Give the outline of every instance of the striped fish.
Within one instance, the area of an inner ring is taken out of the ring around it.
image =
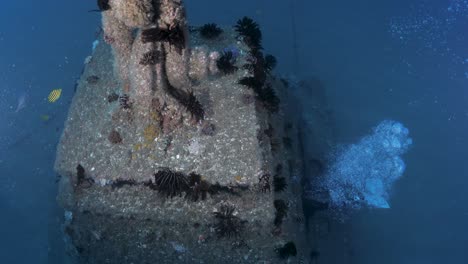
[[[52,90],[48,96],[48,101],[49,103],[53,103],[57,101],[60,97],[61,95],[62,89],[56,89]]]

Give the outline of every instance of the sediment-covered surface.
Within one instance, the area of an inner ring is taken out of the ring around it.
[[[302,162],[298,154],[297,126],[294,119],[285,115],[283,103],[279,112],[271,114],[256,98],[252,90],[238,83],[241,78],[250,75],[242,66],[247,60],[248,48],[236,39],[232,31],[226,30],[217,40],[204,41],[195,33],[192,39],[193,53],[191,65],[194,93],[205,109],[205,119],[197,123],[184,122],[168,129],[162,125],[164,120],[150,109],[146,113],[137,107],[126,107],[122,99],[122,85],[114,74],[111,48],[102,40],[88,60],[74,97],[58,149],[55,169],[61,175],[58,198],[65,210],[66,220],[64,231],[69,243],[70,253],[78,263],[222,263],[284,263],[288,257],[281,258],[277,249],[291,241],[295,243],[297,254],[289,257],[294,260],[306,259],[301,194]],[[228,44],[239,50],[239,57],[236,62],[239,69],[232,74],[215,73],[201,68],[208,67],[210,52],[222,50]],[[162,171],[169,171],[183,176],[188,187],[179,192],[165,192],[155,187],[157,180],[154,175]],[[270,75],[267,80],[282,99],[289,97],[284,83]],[[193,181],[194,173],[200,177]]]

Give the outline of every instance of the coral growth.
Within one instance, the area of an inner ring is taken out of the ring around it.
[[[234,237],[239,236],[245,227],[246,221],[241,219],[234,214],[235,210],[235,206],[228,204],[222,204],[218,210],[218,211],[214,212],[215,219],[218,220],[214,226],[215,231],[218,237]]]
[[[198,31],[199,31],[200,35],[206,39],[212,39],[217,37],[224,32],[223,31],[223,30],[213,23],[209,23],[200,27]]]

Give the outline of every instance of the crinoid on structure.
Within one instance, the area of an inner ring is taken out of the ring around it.
[[[223,30],[216,25],[215,23],[209,23],[200,27],[199,30],[198,30],[201,36],[206,39],[212,39],[217,37],[224,32],[223,31]]]
[[[222,204],[216,213],[214,211],[214,216],[217,221],[214,227],[215,231],[219,238],[224,237],[238,237],[245,227],[246,221],[241,219],[233,214],[236,210],[234,206],[229,204]]]
[[[250,48],[255,49],[262,49],[261,41],[262,37],[262,34],[258,24],[251,19],[252,18],[245,17],[241,19],[240,19],[234,27],[236,31],[239,35],[243,37],[243,40]]]
[[[153,50],[152,51],[146,52],[142,57],[140,60],[139,64],[145,66],[154,65],[158,62],[160,55],[159,51]]]
[[[221,57],[219,58],[218,59],[216,63],[219,70],[224,74],[231,74],[238,70],[238,66],[237,68],[234,64],[236,60],[234,55],[232,51],[227,51],[223,52]]]
[[[285,178],[275,175],[273,180],[274,190],[276,192],[280,192],[284,191],[287,187],[288,186]]]
[[[186,176],[180,172],[175,172],[168,169],[164,169],[159,171],[154,175],[155,183],[154,181],[155,189],[160,193],[167,197],[171,198],[178,195],[182,197],[182,193],[188,191],[188,184]]]
[[[204,200],[207,198],[207,194],[210,192],[210,188],[211,186],[209,183],[202,179],[201,175],[200,175],[193,172],[189,174],[188,179],[189,177],[188,184],[189,188],[186,194],[186,198],[194,202],[195,202],[199,200]]]
[[[279,226],[282,224],[284,219],[287,215],[288,206],[287,205],[284,200],[278,199],[274,201],[274,206],[276,210],[274,222],[274,225],[278,227]]]
[[[170,43],[170,45],[175,47],[180,54],[185,47],[186,41],[184,31],[180,25],[176,25],[172,27],[168,25],[167,29],[155,28],[150,28],[142,31],[142,43],[155,42],[166,42]]]

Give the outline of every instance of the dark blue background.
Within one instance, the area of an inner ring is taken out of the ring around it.
[[[191,24],[213,22],[232,26],[243,15],[252,16],[261,24],[266,52],[276,55],[279,61],[278,73],[295,75],[301,78],[319,77],[327,90],[330,105],[334,112],[337,131],[337,142],[341,144],[351,143],[357,140],[383,119],[395,119],[408,126],[415,145],[405,157],[407,172],[393,189],[390,210],[366,210],[358,213],[332,235],[347,242],[334,244],[337,256],[346,255],[345,259],[334,263],[468,263],[468,170],[466,166],[468,121],[468,80],[465,74],[468,69],[464,62],[468,57],[467,24],[468,8],[462,0],[429,1],[415,0],[295,1],[299,60],[297,70],[294,62],[290,1],[246,0],[227,1],[211,0],[186,1]],[[89,55],[100,23],[100,14],[86,12],[97,7],[94,1],[23,0],[19,1],[2,1],[0,7],[0,263],[47,263],[49,241],[57,241],[53,226],[63,217],[55,214],[55,175],[52,169],[56,147],[72,95],[75,82],[82,70],[84,58]],[[63,88],[62,98],[55,104],[49,104],[44,100],[51,89]],[[28,106],[22,111],[14,114],[18,97],[23,91],[29,94]],[[52,119],[46,123],[39,118],[41,114],[48,114]]]

